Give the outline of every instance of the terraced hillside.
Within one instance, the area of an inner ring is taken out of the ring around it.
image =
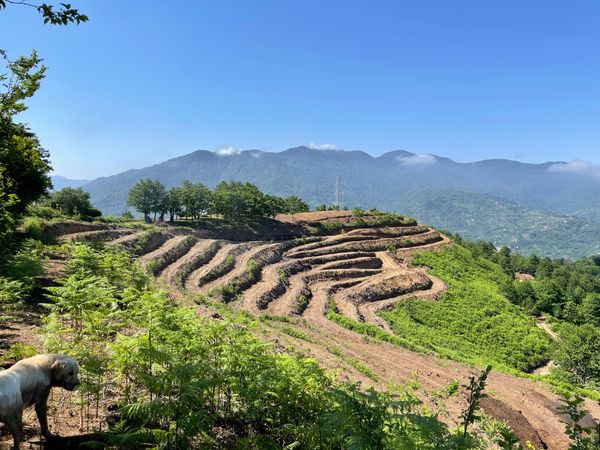
[[[439,392],[455,380],[465,380],[475,369],[469,365],[438,358],[430,351],[406,344],[377,313],[409,298],[417,298],[427,301],[443,301],[446,283],[428,273],[427,269],[410,265],[413,253],[428,250],[436,251],[453,244],[449,239],[427,226],[401,223],[370,228],[364,219],[351,225],[351,212],[325,212],[279,218],[284,221],[325,232],[342,221],[342,232],[332,235],[320,234],[276,241],[259,240],[233,241],[213,236],[209,238],[190,229],[164,227],[159,230],[144,231],[124,229],[78,231],[64,235],[63,239],[100,239],[127,249],[183,302],[191,298],[199,302],[198,313],[216,314],[202,300],[221,301],[260,317],[268,337],[284,350],[299,352],[316,358],[325,366],[339,370],[340,376],[385,388],[391,383],[406,383],[416,375],[424,393]],[[545,383],[493,371],[488,384],[489,398],[484,400],[483,407],[490,416],[508,421],[524,443],[528,439],[538,448],[566,449],[568,444],[562,419],[557,412],[558,400]],[[449,422],[458,417],[466,399],[459,396],[448,398]],[[589,402],[588,407],[596,417],[600,417],[599,406]],[[339,319],[331,320],[331,312]]]

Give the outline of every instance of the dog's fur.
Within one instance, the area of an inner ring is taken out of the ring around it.
[[[55,386],[70,390],[75,389],[80,383],[78,377],[79,367],[77,362],[72,357],[56,354],[43,354],[21,360],[5,371],[0,372],[0,422],[4,422],[14,437],[14,449],[18,450],[21,441],[22,429],[22,414],[24,409],[34,405],[43,435],[47,440],[57,436],[50,433],[47,420],[47,401],[51,388]]]

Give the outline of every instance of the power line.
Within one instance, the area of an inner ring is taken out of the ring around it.
[[[341,176],[338,176],[340,175],[336,176],[335,191],[335,205],[339,208],[341,208],[342,202],[341,178]]]

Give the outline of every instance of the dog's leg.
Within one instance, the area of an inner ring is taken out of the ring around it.
[[[13,447],[14,450],[19,450],[22,436],[22,430],[23,426],[22,421],[22,411],[21,411],[9,420],[5,422],[7,426],[13,437],[14,442]]]
[[[51,433],[48,426],[47,415],[47,402],[49,391],[35,403],[35,410],[39,421],[42,434],[48,440],[58,437],[57,435]]]

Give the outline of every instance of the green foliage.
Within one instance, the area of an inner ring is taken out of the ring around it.
[[[341,360],[353,367],[359,372],[368,378],[374,381],[379,381],[379,377],[367,366],[355,358],[350,356],[348,356],[337,348],[330,345],[327,349],[333,354],[337,356]]]
[[[192,183],[187,180],[185,180],[179,192],[181,215],[192,219],[196,219],[202,215],[207,214],[211,207],[212,198],[212,193],[206,186],[201,183]]]
[[[43,273],[43,266],[44,252],[42,247],[39,242],[31,239],[26,239],[18,242],[17,247],[0,262],[0,304],[13,306],[27,298],[35,286],[35,278]]]
[[[301,315],[308,306],[310,301],[310,299],[308,295],[299,295],[295,300],[291,306],[291,311],[292,313],[297,315]]]
[[[77,358],[82,366],[80,395],[83,409],[95,408],[106,389],[119,404],[121,421],[105,437],[109,444],[130,448],[139,445],[173,449],[200,448],[305,448],[458,449],[476,448],[480,438],[472,434],[467,442],[448,428],[423,407],[413,391],[405,389],[384,393],[371,389],[364,391],[357,385],[336,383],[314,360],[281,353],[259,340],[244,324],[252,323],[249,318],[212,320],[199,317],[193,309],[174,306],[166,296],[153,288],[139,267],[129,262],[127,255],[112,249],[94,249],[83,244],[74,244],[64,248],[69,254],[68,275],[59,287],[52,289],[51,312],[45,320],[44,333],[47,350],[65,352]],[[358,361],[349,361],[359,370],[369,373]]]
[[[154,219],[156,219],[156,214],[164,210],[164,207],[167,193],[163,184],[156,180],[144,179],[135,184],[130,190],[128,196],[128,204],[144,215],[145,219],[148,220],[148,216],[150,213],[154,213]]]
[[[205,284],[217,279],[230,272],[234,268],[236,259],[234,255],[228,255],[224,261],[214,267],[199,280],[200,285]]]
[[[216,215],[230,221],[249,223],[264,217],[273,217],[279,213],[287,213],[292,214],[309,211],[309,206],[297,196],[279,197],[265,194],[254,185],[250,183],[243,183],[235,181],[219,183],[213,192],[202,183],[193,183],[185,179],[181,187],[173,187],[168,192],[158,180],[144,179],[135,184],[129,191],[128,204],[145,215],[147,221],[149,213],[159,214],[162,220],[165,213],[169,212],[169,220],[174,221],[176,217],[183,219],[196,220],[209,215]]]
[[[356,207],[352,209],[352,215],[355,217],[362,217],[365,213],[364,209],[359,207]]]
[[[394,344],[419,353],[431,354],[433,352],[424,346],[421,346],[418,342],[388,333],[377,326],[372,324],[362,322],[358,322],[338,312],[336,307],[330,307],[327,316],[328,319],[333,321],[343,327],[361,334],[369,336],[377,340]]]
[[[562,200],[558,201],[555,193],[542,196],[548,203],[553,203],[552,207],[536,209],[522,206],[532,200],[530,194],[519,195],[519,203],[484,193],[469,192],[446,188],[427,189],[407,190],[406,198],[402,201],[395,201],[394,208],[419,218],[420,222],[430,224],[435,227],[460,233],[470,239],[483,239],[490,240],[498,246],[505,245],[525,255],[537,254],[557,258],[580,258],[600,251],[600,244],[597,239],[600,229],[599,222],[578,217],[574,209],[569,215],[562,215],[558,203],[572,204],[578,200],[572,191],[563,190]],[[482,183],[483,190],[487,190],[487,177],[479,177],[478,183]],[[507,189],[516,189],[510,185],[514,179],[511,174],[510,181],[503,180]],[[591,201],[582,199],[582,203],[589,207]],[[524,176],[523,180],[531,180],[533,176]]]
[[[24,101],[35,94],[45,74],[45,69],[35,51],[28,57],[22,57],[13,62],[8,59],[5,51],[0,50],[0,54],[10,74],[0,74],[0,241],[4,238],[5,234],[13,230],[27,206],[45,194],[51,185],[48,174],[51,169],[48,152],[42,148],[37,137],[23,124],[13,122],[14,116],[26,110]]]
[[[5,352],[0,358],[0,362],[1,364],[5,363],[9,361],[16,361],[37,355],[40,352],[35,347],[22,343],[18,342],[9,347]]]
[[[568,450],[596,450],[600,448],[600,422],[595,421],[595,426],[586,426],[582,425],[582,420],[590,414],[584,407],[584,400],[581,396],[568,393],[561,397],[562,404],[559,408],[559,413],[565,415],[569,418],[565,422],[567,435],[571,440],[571,445]]]
[[[218,184],[213,193],[213,208],[214,212],[221,215],[228,220],[242,221],[246,221],[266,216],[271,216],[282,211],[281,205],[271,199],[260,191],[256,186],[250,183],[233,182],[222,182]]]
[[[124,211],[121,216],[122,216],[123,219],[126,220],[130,221],[134,219],[134,218],[133,214],[129,211]]]
[[[26,211],[26,215],[33,218],[46,220],[61,219],[66,219],[66,216],[60,211],[52,207],[47,205],[46,201],[40,201],[29,205]]]
[[[178,259],[190,249],[198,240],[192,236],[186,236],[183,240],[179,241],[175,246],[171,247],[168,251],[164,252],[157,258],[152,259],[146,266],[148,272],[155,276],[156,276],[169,265],[169,264]]]
[[[81,188],[77,188],[65,187],[59,191],[53,192],[51,194],[48,202],[52,208],[59,210],[63,214],[68,216],[97,217],[101,215],[100,211],[94,208],[90,201],[90,194]]]
[[[440,301],[435,302],[410,299],[399,303],[394,310],[382,313],[398,337],[435,351],[438,355],[485,365],[490,364],[526,371],[549,359],[551,341],[544,331],[537,327],[534,320],[518,307],[514,306],[502,295],[500,286],[510,280],[497,265],[481,257],[477,257],[464,247],[455,245],[438,252],[423,252],[415,255],[414,264],[425,265],[431,268],[431,273],[448,283],[448,290]]]
[[[293,214],[307,212],[310,210],[308,204],[298,197],[296,196],[281,197],[282,205],[280,209],[281,211],[287,214]]]
[[[290,327],[283,327],[279,329],[282,332],[297,339],[304,340],[304,341],[313,343],[316,341],[313,339],[307,334],[294,328]]]
[[[515,273],[522,273],[531,275],[535,277],[535,281],[526,281],[516,280],[512,283],[507,281],[503,285],[503,292],[512,302],[520,305],[535,314],[543,312],[573,323],[600,323],[600,268],[594,261],[592,257],[575,261],[560,259],[541,258],[535,255],[525,256],[512,252],[506,246],[497,251],[492,243],[482,241],[472,242],[465,241],[459,236],[454,236],[455,240],[470,249],[475,255],[483,257],[500,265],[503,271],[512,279]]]
[[[391,244],[387,244],[386,247],[385,246],[387,252],[393,255],[396,254],[397,250],[396,246],[395,245],[390,243]]]
[[[35,8],[42,16],[45,24],[49,23],[53,25],[67,25],[71,23],[74,23],[78,25],[83,22],[87,22],[89,19],[86,15],[82,14],[76,9],[71,7],[71,5],[66,3],[61,3],[59,9],[55,9],[54,5],[46,3],[35,5],[21,1],[7,0],[0,0],[0,11],[5,8],[6,8],[7,4],[18,5]]]
[[[581,326],[577,326],[569,324],[563,324],[560,328],[559,337],[560,341],[555,356],[555,361],[560,368],[567,373],[570,381],[583,385],[590,385],[596,389],[600,388],[600,331],[597,327],[587,324]]]
[[[26,295],[27,289],[23,282],[16,280],[12,280],[8,278],[4,277],[0,277],[0,306],[8,304],[14,304],[22,300]]]

